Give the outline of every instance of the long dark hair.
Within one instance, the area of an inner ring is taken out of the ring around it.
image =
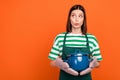
[[[84,7],[81,5],[73,5],[75,6],[71,7],[70,11],[69,11],[67,23],[66,28],[66,32],[71,32],[72,31],[72,27],[70,19],[71,12],[74,10],[78,10],[77,9],[81,10],[84,14],[84,19],[83,23],[81,27],[82,34],[86,34],[87,32],[87,28],[86,19],[86,15]]]

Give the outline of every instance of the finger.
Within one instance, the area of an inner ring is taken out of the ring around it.
[[[62,66],[65,68],[69,68],[69,67],[68,63],[65,62],[64,61]]]
[[[72,69],[73,68],[69,68],[65,70],[65,72],[75,76],[78,76],[78,72]]]
[[[89,73],[93,70],[90,68],[88,68],[80,72],[80,75],[84,75]]]

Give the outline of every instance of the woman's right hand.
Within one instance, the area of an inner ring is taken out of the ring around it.
[[[56,60],[52,60],[51,62],[51,66],[57,67],[63,70],[64,69],[69,68],[69,67],[68,63],[64,62],[63,61],[59,56]]]
[[[57,58],[55,61],[56,66],[63,70],[69,68],[69,67],[68,63],[64,62],[63,61],[61,58]]]
[[[56,66],[67,73],[75,76],[78,76],[78,72],[69,67],[68,63],[66,62],[62,62],[64,61],[60,58],[57,58],[57,59],[51,62],[52,67],[53,66]]]

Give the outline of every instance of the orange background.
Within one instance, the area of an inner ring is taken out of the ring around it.
[[[0,3],[0,36],[1,36],[0,43],[0,76],[0,80],[58,80],[59,70],[59,69],[51,67],[49,63],[48,55],[53,43],[54,38],[57,34],[65,31],[65,29],[67,18],[68,13],[71,6],[75,4],[81,4],[86,8],[87,16],[88,32],[94,34],[97,38],[98,39],[101,50],[102,56],[103,56],[103,60],[101,63],[101,67],[98,69],[94,69],[92,75],[93,73],[93,80],[120,80],[119,73],[120,75],[120,50],[119,45],[120,45],[119,41],[120,41],[119,35],[120,23],[120,11],[119,9],[120,5],[120,1],[118,0],[1,0]]]

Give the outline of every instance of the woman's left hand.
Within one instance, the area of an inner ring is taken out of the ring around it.
[[[97,58],[93,57],[93,59],[90,63],[88,68],[84,70],[79,73],[80,75],[84,75],[90,73],[94,68],[99,67],[100,64],[99,63],[97,60]]]
[[[99,67],[100,63],[99,65],[99,62],[98,62],[96,57],[93,57],[93,59],[90,63],[89,66],[90,68],[94,68]]]
[[[79,73],[81,76],[89,73],[92,71],[92,68],[88,67],[90,68],[88,68],[84,70]]]

